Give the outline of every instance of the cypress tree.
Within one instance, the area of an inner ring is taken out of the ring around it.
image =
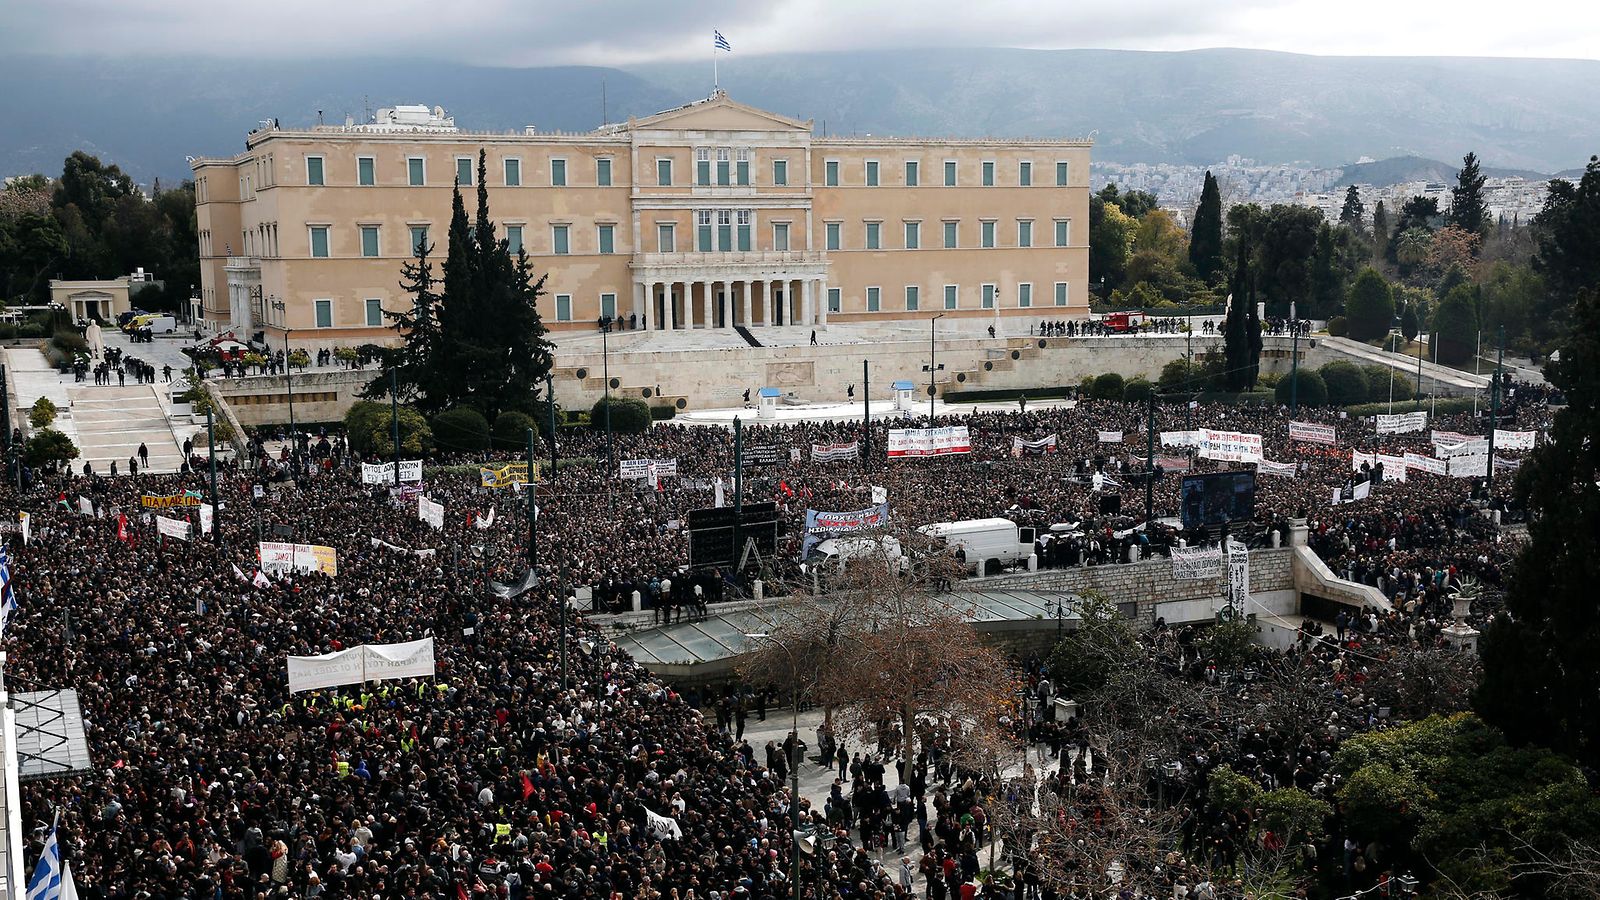
[[[1224,357],[1226,369],[1223,377],[1228,391],[1242,391],[1249,385],[1249,344],[1246,306],[1250,304],[1246,291],[1249,280],[1249,244],[1242,234],[1237,246],[1237,257],[1230,285],[1230,298],[1224,325]]]
[[[1348,188],[1339,219],[1340,224],[1349,226],[1359,231],[1365,228],[1365,208],[1360,196],[1357,186],[1352,184]]]
[[[438,296],[434,289],[433,266],[429,258],[432,247],[425,242],[416,247],[414,261],[402,264],[401,288],[413,299],[409,309],[383,312],[390,325],[402,338],[403,344],[385,354],[382,374],[369,384],[363,394],[371,399],[386,396],[391,388],[389,372],[396,369],[394,386],[408,401],[417,403],[420,408],[432,409],[428,395],[439,380],[433,367],[439,363],[440,334]]]
[[[1486,177],[1481,174],[1478,161],[1474,153],[1469,152],[1464,158],[1463,166],[1458,173],[1458,184],[1452,191],[1452,199],[1449,215],[1449,223],[1465,230],[1471,234],[1481,236],[1486,233],[1489,222],[1489,216],[1483,192]]]
[[[1205,177],[1202,192],[1195,216],[1189,249],[1189,259],[1199,277],[1210,284],[1223,267],[1222,211],[1219,186],[1215,177],[1207,170]]]

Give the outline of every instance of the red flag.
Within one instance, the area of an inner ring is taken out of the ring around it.
[[[456,891],[458,900],[469,900],[469,895],[464,885],[458,882],[456,886]]]
[[[117,539],[120,541],[128,541],[127,519],[125,514],[119,514],[117,525]]]
[[[526,772],[521,774],[522,784],[522,798],[525,802],[535,791],[534,785]]]
[[[784,480],[780,480],[780,488],[786,496],[794,497],[794,492],[787,483],[786,479]]]

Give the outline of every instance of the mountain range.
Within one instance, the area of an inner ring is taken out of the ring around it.
[[[1209,165],[1235,155],[1263,162],[1339,167],[1362,157],[1458,160],[1471,149],[1488,168],[1531,174],[1578,169],[1600,146],[1600,61],[1440,57],[1328,57],[1233,49],[1170,52],[940,48],[725,57],[720,83],[736,100],[814,122],[818,133],[949,136],[1094,136],[1096,160]],[[406,59],[261,60],[26,57],[0,58],[0,122],[0,175],[59,171],[63,156],[82,148],[120,165],[142,182],[186,177],[185,155],[231,156],[257,121],[277,117],[285,126],[363,118],[367,110],[404,102],[443,105],[464,129],[580,130],[673,107],[710,93],[710,65],[678,62],[620,67],[493,68]]]

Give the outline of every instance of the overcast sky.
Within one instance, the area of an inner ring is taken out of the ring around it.
[[[854,0],[566,0],[274,0],[265,4],[238,0],[0,0],[0,53],[112,56],[207,54],[252,57],[419,57],[492,65],[623,64],[710,56],[711,29],[720,29],[738,54],[940,46],[1178,50],[1212,47],[1244,47],[1329,55],[1459,55],[1600,58],[1600,3],[1595,0],[1521,0],[1511,3],[1468,0]]]

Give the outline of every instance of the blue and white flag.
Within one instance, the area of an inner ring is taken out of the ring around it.
[[[11,615],[17,607],[15,593],[11,582],[10,563],[8,551],[4,545],[0,543],[0,635],[3,633]]]
[[[714,49],[718,49],[731,52],[731,45],[727,39],[718,31],[714,30]]]
[[[77,895],[68,864],[62,859],[57,836],[57,828],[53,826],[27,888],[26,900],[77,900]]]

